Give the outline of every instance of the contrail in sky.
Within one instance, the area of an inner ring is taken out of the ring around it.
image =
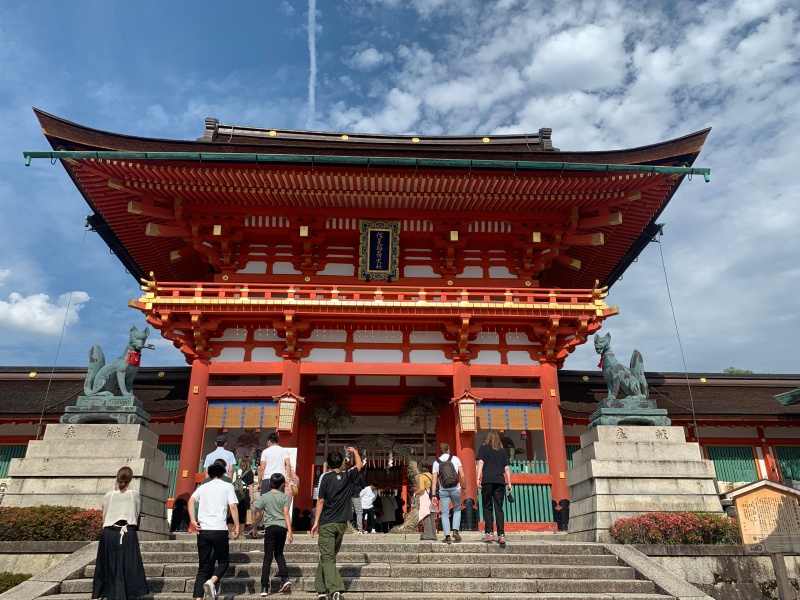
[[[308,41],[310,60],[310,65],[308,91],[308,116],[307,127],[312,130],[315,119],[315,95],[317,68],[316,63],[316,41],[315,37],[316,33],[315,14],[316,16],[316,0],[309,0],[308,7]]]

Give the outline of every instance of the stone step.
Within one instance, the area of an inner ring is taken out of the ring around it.
[[[429,578],[445,577],[452,578],[543,579],[561,579],[571,577],[577,579],[632,579],[635,574],[633,568],[618,566],[555,565],[501,564],[403,564],[377,563],[347,563],[340,560],[339,569],[342,577],[379,577],[406,578],[410,577]],[[169,564],[164,566],[154,565],[146,565],[146,575],[150,578],[191,578],[197,574],[197,564]],[[262,572],[262,563],[231,565],[225,577],[230,578],[247,578],[260,579]],[[297,564],[288,563],[290,577],[315,577],[317,562]],[[90,566],[85,569],[85,577],[90,578],[94,576],[95,566]],[[273,573],[277,567],[273,561],[272,567]]]
[[[440,553],[391,553],[392,563],[431,564],[457,564],[461,563],[468,564],[482,563],[491,564],[547,564],[613,566],[618,562],[616,556],[609,554],[588,555],[570,554],[532,554],[510,553],[450,553],[445,546]],[[197,551],[172,553],[168,555],[161,553],[143,552],[142,557],[145,565],[186,564],[197,564]],[[374,563],[386,560],[386,553],[366,552],[345,549],[338,554],[338,561],[342,563]],[[254,549],[246,553],[232,553],[230,557],[231,564],[261,564],[263,560],[263,549]],[[315,547],[313,551],[291,552],[286,553],[287,562],[302,563],[315,563],[318,559],[318,553]]]
[[[438,578],[422,579],[418,577],[343,577],[346,590],[355,592],[454,593],[528,593],[592,593],[596,594],[623,593],[655,593],[655,586],[651,581],[630,579],[520,579],[472,578],[452,579]],[[151,593],[174,592],[191,592],[195,578],[176,577],[148,578],[148,583]],[[221,595],[257,594],[260,590],[260,581],[255,578],[222,578]],[[61,582],[61,591],[65,594],[91,593],[92,579],[78,579]],[[294,578],[294,590],[314,592],[314,577]],[[277,587],[277,580],[273,580],[273,587]]]
[[[478,593],[427,593],[424,600],[483,600],[530,599],[530,593],[497,593],[491,592],[486,594]],[[566,593],[547,593],[537,594],[537,600],[612,600],[607,593],[592,593],[568,592]],[[355,592],[348,592],[346,600],[408,600],[408,596],[404,593],[380,592],[371,593]],[[618,592],[613,595],[613,600],[674,600],[673,597],[654,593],[630,593]],[[142,600],[187,600],[186,594],[177,594],[166,592],[145,596]],[[62,594],[41,597],[36,600],[86,600],[86,594]],[[262,600],[258,594],[242,594],[238,595],[220,594],[219,600]],[[309,594],[293,589],[290,597],[315,598],[315,594]]]
[[[376,553],[422,553],[441,552],[443,547],[452,552],[490,553],[495,552],[540,554],[569,554],[592,555],[609,554],[601,545],[578,542],[550,542],[518,541],[511,536],[505,548],[500,548],[498,543],[489,544],[478,541],[464,541],[458,544],[444,545],[441,540],[436,542],[418,541],[378,542],[349,540],[346,538],[342,545],[342,552],[358,550]],[[139,545],[142,552],[151,552],[162,553],[166,556],[181,552],[196,552],[197,546],[196,541],[144,541]],[[317,540],[304,535],[295,538],[295,542],[286,546],[285,553],[317,551]],[[230,553],[246,553],[263,549],[263,540],[238,540],[230,542]]]

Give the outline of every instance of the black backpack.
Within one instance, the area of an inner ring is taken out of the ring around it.
[[[436,459],[439,466],[438,473],[440,485],[441,488],[452,488],[457,486],[459,481],[458,472],[453,463],[452,462],[452,454],[444,461]]]

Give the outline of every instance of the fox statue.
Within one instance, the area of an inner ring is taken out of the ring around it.
[[[84,385],[84,392],[86,396],[113,396],[118,385],[122,396],[133,396],[132,384],[140,365],[142,348],[146,348],[145,343],[150,333],[149,327],[139,331],[134,325],[130,331],[129,340],[125,351],[117,358],[106,364],[104,353],[99,345],[94,345],[89,352],[89,365]]]
[[[617,360],[610,347],[611,336],[609,332],[601,338],[598,333],[594,337],[595,350],[601,357],[599,366],[602,370],[609,394],[602,404],[608,407],[613,407],[617,404],[625,405],[646,400],[649,394],[648,384],[645,379],[642,356],[638,350],[634,350],[630,364],[630,368],[626,368]],[[624,396],[619,403],[615,402],[617,395],[621,392]]]

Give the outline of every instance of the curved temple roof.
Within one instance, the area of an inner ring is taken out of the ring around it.
[[[570,247],[569,256],[582,266],[577,274],[563,260],[542,277],[543,285],[566,288],[592,288],[596,279],[611,286],[654,236],[655,222],[688,171],[697,157],[710,130],[704,130],[673,140],[632,149],[568,153],[553,147],[549,128],[527,135],[496,136],[423,137],[293,131],[228,125],[207,118],[204,135],[194,141],[168,140],[121,135],[85,127],[34,109],[51,147],[57,151],[115,153],[111,155],[57,155],[95,213],[89,221],[137,280],[152,270],[158,278],[176,281],[206,280],[212,275],[199,253],[187,249],[187,240],[176,237],[146,237],[148,224],[179,229],[173,199],[179,195],[184,205],[250,213],[296,216],[310,213],[375,217],[369,209],[380,196],[381,218],[422,218],[461,213],[475,219],[520,219],[546,212],[568,214],[577,207],[583,220],[613,213],[625,216],[615,227],[594,225],[592,231],[605,234],[605,244]],[[143,216],[128,208],[145,197],[155,209]],[[178,251],[183,258],[177,263],[169,258]]]

